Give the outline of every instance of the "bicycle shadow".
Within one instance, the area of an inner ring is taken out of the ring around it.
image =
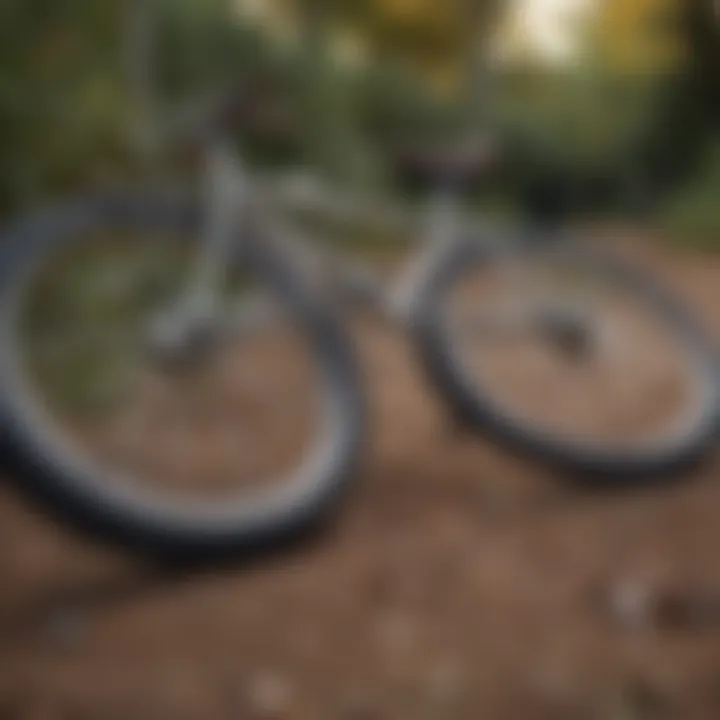
[[[0,649],[5,651],[31,641],[48,630],[57,618],[81,619],[83,623],[90,622],[99,615],[174,593],[203,582],[211,582],[231,574],[267,571],[310,554],[321,545],[330,541],[337,528],[332,520],[323,525],[297,534],[284,542],[245,552],[225,555],[210,559],[189,558],[182,560],[134,561],[130,568],[107,576],[74,580],[63,580],[32,589],[19,597],[0,611]]]

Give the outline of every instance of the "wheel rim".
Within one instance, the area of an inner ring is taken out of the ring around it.
[[[21,268],[7,287],[2,320],[6,341],[2,350],[4,374],[9,384],[11,412],[56,465],[57,471],[89,496],[132,510],[191,524],[260,522],[264,516],[289,512],[320,490],[328,469],[342,451],[342,413],[338,401],[337,375],[329,357],[316,358],[307,341],[318,329],[284,298],[274,306],[289,312],[273,314],[273,325],[254,329],[252,337],[212,355],[212,362],[199,372],[170,377],[149,365],[145,348],[146,310],[159,307],[183,277],[192,256],[175,232],[142,234],[129,227],[99,238],[91,222],[84,232],[55,245]],[[63,267],[63,252],[90,248],[85,268],[76,256]],[[180,420],[182,404],[194,414],[194,426]],[[268,439],[274,430],[291,444],[289,449]],[[140,252],[143,263],[130,263],[130,248]],[[33,307],[32,291],[39,282],[41,302]],[[202,494],[189,493],[193,479],[201,481]],[[236,309],[238,285],[227,288]],[[82,336],[83,343],[69,343],[68,328],[76,340]],[[114,413],[108,413],[108,403],[116,402]],[[206,497],[208,489],[222,492]]]
[[[677,310],[638,281],[627,269],[583,253],[549,249],[504,256],[500,263],[478,259],[466,265],[444,296],[442,326],[465,392],[483,397],[483,404],[508,424],[543,443],[574,448],[578,452],[598,455],[618,454],[624,457],[645,457],[685,446],[692,433],[714,413],[716,389],[714,369],[690,326],[677,324]],[[560,329],[573,341],[572,323],[590,326],[578,352],[569,352],[542,321],[558,312],[571,316],[563,318]]]

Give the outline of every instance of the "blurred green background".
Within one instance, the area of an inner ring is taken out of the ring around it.
[[[713,246],[720,243],[720,100],[720,24],[709,0],[605,0],[544,4],[565,7],[551,34],[529,2],[398,0],[153,0],[154,91],[164,104],[201,94],[260,71],[278,81],[290,99],[293,139],[282,143],[244,137],[245,152],[258,164],[311,164],[348,182],[383,187],[388,183],[388,150],[411,136],[448,136],[481,120],[502,136],[506,162],[485,202],[504,209],[528,208],[551,199],[573,213],[642,213],[659,219],[677,241]],[[147,18],[148,3],[83,0],[4,0],[0,8],[0,215],[5,218],[47,196],[68,193],[100,183],[130,180],[140,164],[129,133],[141,112],[131,67],[138,62],[138,29]],[[480,46],[492,57],[491,94],[480,92],[469,60]]]

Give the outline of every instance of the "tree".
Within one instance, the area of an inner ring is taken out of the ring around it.
[[[720,24],[716,10],[711,0],[683,0],[671,20],[683,41],[685,50],[683,67],[669,78],[662,107],[654,131],[647,140],[646,160],[660,186],[664,187],[683,180],[695,170],[701,160],[704,148],[720,134],[720,104],[717,99],[720,85]]]

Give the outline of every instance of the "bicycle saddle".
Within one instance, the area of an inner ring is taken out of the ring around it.
[[[458,141],[439,145],[407,146],[399,148],[393,153],[392,160],[396,174],[404,181],[431,187],[450,186],[457,189],[467,190],[485,180],[496,168],[499,157],[498,147],[491,139],[477,138],[469,141]]]

